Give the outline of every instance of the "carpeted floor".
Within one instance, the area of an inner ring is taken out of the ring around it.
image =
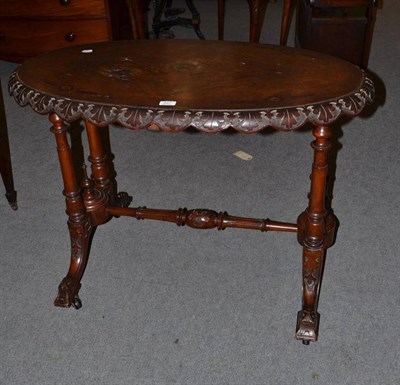
[[[69,261],[69,242],[55,142],[47,118],[21,108],[7,96],[5,83],[15,64],[0,62],[1,78],[5,99],[19,209],[13,213],[4,198],[0,200],[1,229],[0,234],[0,385],[256,385],[283,384],[394,385],[400,383],[399,352],[399,237],[400,192],[398,111],[400,104],[400,2],[387,0],[378,14],[370,60],[370,69],[378,79],[378,102],[368,115],[342,124],[333,205],[340,222],[337,242],[328,252],[319,310],[321,314],[319,342],[305,346],[294,339],[296,314],[301,304],[301,249],[293,234],[229,230],[200,232],[166,223],[119,218],[98,229],[93,242],[90,259],[80,293],[83,303],[81,310],[55,308],[53,304],[58,284],[67,272]],[[306,206],[311,157],[310,132],[207,136],[191,132],[174,135],[146,132],[133,133],[114,126],[112,136],[119,187],[134,196],[134,204],[160,208],[205,207],[233,214],[293,221]],[[232,0],[227,2],[226,40],[248,40],[248,11],[246,1]],[[282,0],[268,6],[261,43],[278,43]],[[216,1],[197,1],[202,18],[202,29],[207,38],[216,39]],[[245,162],[232,155],[239,149],[251,154],[254,160]],[[191,29],[175,29],[175,37],[196,37]]]

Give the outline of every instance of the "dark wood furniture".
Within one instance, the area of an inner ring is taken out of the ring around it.
[[[5,195],[12,209],[16,210],[18,206],[17,205],[17,194],[14,187],[14,183],[9,143],[5,111],[4,106],[3,95],[0,81],[0,173],[5,187],[6,193]]]
[[[296,46],[334,55],[349,61],[365,69],[367,68],[374,27],[378,0],[285,0],[282,22],[281,44],[286,44],[288,32],[290,15],[296,1],[297,5],[296,30]]]
[[[147,11],[151,0],[126,0],[128,7],[129,11],[130,21],[132,27],[133,39],[144,39],[148,37],[147,24]]]
[[[286,45],[288,37],[290,25],[292,14],[296,4],[297,0],[283,0],[283,9],[281,27],[280,40],[280,44],[282,45]]]
[[[87,0],[83,1],[73,0],[43,0],[39,1],[1,0],[0,5],[0,60],[20,63],[31,57],[41,53],[68,46],[117,39],[130,38],[132,34],[127,2],[123,0]],[[1,97],[0,102],[0,170],[6,190],[6,196],[12,208],[17,209],[16,194],[14,187],[7,128],[3,101]]]
[[[306,343],[317,340],[319,319],[317,308],[321,279],[326,249],[333,244],[336,219],[325,203],[329,148],[332,131],[331,124],[343,115],[352,117],[358,114],[373,97],[373,84],[358,67],[339,59],[309,51],[283,47],[243,43],[193,40],[139,40],[130,42],[115,42],[75,47],[45,54],[34,58],[22,65],[10,78],[9,90],[20,106],[30,105],[36,112],[49,115],[56,141],[63,180],[71,242],[71,259],[68,274],[61,282],[55,304],[64,307],[74,306],[78,308],[82,305],[78,295],[89,252],[89,242],[95,229],[116,216],[129,216],[139,219],[162,220],[199,229],[224,229],[229,227],[267,231],[294,232],[303,249],[302,272],[303,302],[297,321],[296,338]],[[256,133],[268,127],[284,131],[296,130],[309,122],[312,126],[314,158],[312,165],[310,194],[307,207],[294,223],[232,216],[223,211],[218,213],[209,209],[179,210],[150,209],[143,207],[128,208],[129,196],[115,192],[115,174],[108,137],[109,124],[116,122],[133,130],[149,129],[173,132],[179,132],[191,126],[205,133],[216,133],[231,128],[243,133]],[[88,138],[92,176],[78,180],[67,135],[69,128],[67,122],[84,119]]]
[[[39,1],[1,0],[0,5],[0,59],[15,62],[22,62],[28,58],[44,52],[73,45],[121,39],[131,36],[128,7],[125,0],[87,0],[83,1],[73,0],[43,0]]]

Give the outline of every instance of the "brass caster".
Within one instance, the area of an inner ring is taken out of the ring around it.
[[[82,302],[77,294],[72,301],[72,304],[71,305],[77,310],[79,310],[82,306]]]

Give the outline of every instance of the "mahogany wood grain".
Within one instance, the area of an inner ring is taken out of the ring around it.
[[[44,52],[73,45],[127,38],[132,36],[129,21],[128,7],[125,0],[93,0],[81,1],[73,0],[69,1],[55,0],[30,1],[16,0],[1,0],[0,5],[0,59],[15,62],[23,62],[28,58]]]
[[[62,1],[56,0],[27,1],[11,0],[1,0],[0,5],[0,15],[9,17],[44,18],[48,19],[50,18],[65,17],[67,16],[71,18],[78,16],[82,18],[91,17],[106,17],[107,12],[105,0],[87,0],[83,1],[71,0],[65,5]]]
[[[134,208],[108,207],[106,212],[114,216],[130,216],[139,219],[147,219],[163,221],[175,223],[179,226],[185,225],[197,229],[207,229],[216,228],[223,231],[226,228],[236,228],[258,230],[264,232],[269,231],[298,232],[298,227],[296,224],[274,221],[267,219],[241,218],[243,217],[232,216],[225,212],[218,213],[212,210],[206,209],[197,209],[187,210],[186,208],[175,210],[170,210],[150,209],[142,207]]]
[[[108,23],[106,19],[89,19],[79,23],[74,20],[55,20],[57,19],[43,21],[33,20],[27,20],[23,23],[16,23],[12,19],[1,22],[1,30],[7,37],[0,42],[1,49],[3,52],[2,56],[4,60],[15,61],[23,61],[23,58],[28,58],[41,53],[71,46],[73,44],[84,44],[88,42],[97,42],[111,40],[110,36]],[[27,36],[29,36],[29,44],[27,41]]]
[[[331,146],[332,124],[342,115],[354,117],[373,99],[373,84],[357,66],[333,57],[297,49],[235,42],[166,40],[150,41],[139,40],[128,42],[111,42],[71,48],[45,54],[27,61],[10,77],[9,91],[21,106],[30,105],[37,113],[49,114],[55,136],[64,186],[71,243],[70,269],[60,285],[55,305],[78,308],[82,305],[78,294],[89,253],[89,244],[95,229],[115,216],[128,216],[140,219],[161,220],[204,230],[213,228],[222,229],[230,227],[268,231],[296,232],[298,241],[303,250],[302,267],[302,306],[297,319],[296,338],[306,343],[318,340],[319,317],[317,309],[326,250],[333,244],[337,220],[326,204],[326,187],[329,170],[328,154]],[[210,209],[179,210],[149,209],[144,207],[128,208],[131,198],[125,193],[116,194],[113,158],[108,134],[109,124],[117,122],[131,129],[154,129],[176,132],[192,126],[203,132],[216,133],[232,127],[242,133],[256,133],[266,127],[282,130],[295,130],[308,123],[313,123],[313,156],[310,191],[307,208],[298,216],[296,224],[269,220],[232,216],[223,211],[219,213]],[[68,142],[66,121],[71,122],[80,119],[85,121],[90,153],[91,175],[78,180],[72,152]],[[173,106],[159,101],[177,102]]]
[[[142,108],[158,110],[160,101],[176,101],[176,106],[163,108],[167,110],[175,109],[204,111],[211,110],[257,110],[279,108],[321,103],[332,99],[336,100],[362,86],[364,75],[358,68],[342,60],[314,52],[290,48],[234,42],[206,41],[200,44],[190,40],[138,40],[133,42],[128,41],[94,44],[53,52],[32,59],[18,71],[19,80],[47,94],[97,104],[136,106]],[[341,80],[333,82],[328,74],[333,74]],[[222,60],[224,64],[224,72],[219,67]],[[61,70],[66,77],[58,76]],[[91,49],[94,53],[82,53]]]
[[[131,37],[127,23],[129,19],[127,13],[127,5],[125,0],[87,0],[83,1],[73,0],[47,0],[35,1],[13,0],[0,0],[0,60],[20,63],[35,55],[45,52],[69,46],[91,42],[98,42]],[[0,152],[0,170],[6,189],[6,196],[13,209],[17,208],[12,171],[6,119],[5,117],[3,99],[0,98],[0,111],[1,118],[0,127],[1,133]]]

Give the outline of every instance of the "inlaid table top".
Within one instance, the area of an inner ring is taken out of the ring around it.
[[[71,245],[71,255],[68,273],[59,285],[55,305],[80,309],[82,303],[78,294],[88,259],[90,246],[95,229],[115,217],[128,216],[133,218],[164,221],[201,230],[234,228],[262,231],[295,232],[302,249],[302,307],[297,316],[295,337],[307,344],[317,340],[320,316],[317,309],[326,250],[332,246],[336,238],[337,219],[327,204],[327,184],[330,165],[328,161],[332,132],[330,124],[342,115],[356,116],[373,97],[373,84],[358,67],[339,59],[309,51],[283,47],[235,42],[184,40],[139,40],[134,41],[103,43],[54,51],[29,60],[12,74],[9,85],[10,92],[21,106],[30,105],[37,112],[50,115],[51,131],[55,137],[63,182]],[[314,152],[307,208],[297,217],[296,223],[257,218],[233,216],[224,211],[219,212],[203,208],[170,210],[143,206],[129,207],[133,197],[118,190],[108,125],[117,122],[133,130],[152,129],[175,132],[192,126],[203,132],[214,133],[231,127],[243,133],[255,133],[268,126],[282,130],[293,130],[308,122],[314,124],[312,148]],[[91,175],[87,173],[85,165],[81,177],[76,170],[76,164],[85,158],[83,145],[71,147],[72,140],[68,134],[75,125],[64,124],[79,119],[83,120],[87,137]]]
[[[268,126],[283,130],[294,130],[309,121],[319,124],[329,124],[343,114],[356,115],[372,97],[373,85],[358,67],[340,59],[310,51],[276,46],[235,42],[184,40],[139,40],[96,44],[85,46],[73,47],[44,54],[29,60],[10,79],[10,91],[21,105],[30,104],[39,113],[55,112],[62,118],[69,121],[84,118],[98,125],[106,125],[112,122],[118,122],[130,128],[139,129],[151,127],[163,130],[180,131],[191,125],[202,131],[215,132],[231,127],[244,132],[256,132]]]

